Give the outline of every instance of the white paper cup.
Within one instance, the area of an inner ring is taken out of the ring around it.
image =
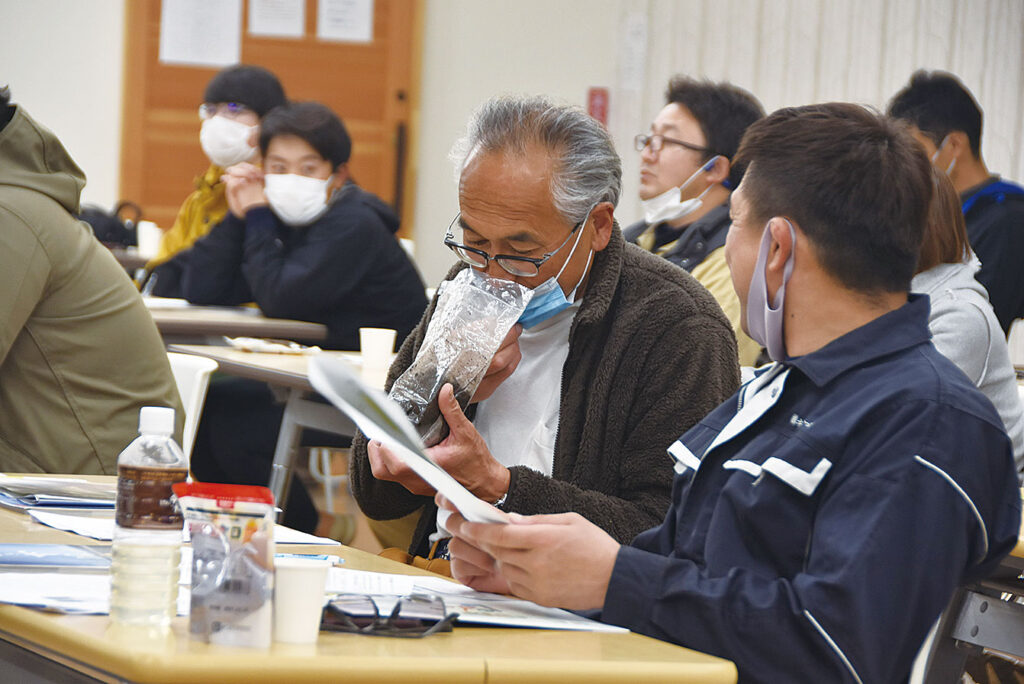
[[[136,226],[137,238],[137,246],[138,252],[141,256],[150,258],[155,256],[158,252],[163,233],[160,229],[154,222],[144,220],[138,222]]]
[[[325,602],[325,589],[330,560],[291,558],[275,558],[275,569],[273,609],[273,641],[304,644],[317,642],[322,610]]]
[[[377,370],[382,368],[386,369],[390,364],[396,338],[396,331],[392,329],[374,328],[365,328],[359,328],[360,336],[360,348],[362,363],[364,368]]]

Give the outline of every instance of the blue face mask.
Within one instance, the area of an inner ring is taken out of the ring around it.
[[[571,259],[579,241],[590,213],[581,225],[568,257],[559,272],[533,289],[533,295],[519,319],[524,328],[531,328],[568,308],[575,297],[575,293],[588,273],[593,254],[592,249],[588,251],[587,264],[582,275],[576,285],[567,297],[557,281]]]

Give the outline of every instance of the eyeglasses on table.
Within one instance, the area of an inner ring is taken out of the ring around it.
[[[438,595],[417,593],[398,598],[390,614],[382,615],[379,606],[371,595],[345,594],[331,600],[324,609],[321,624],[321,630],[383,636],[419,638],[442,632],[450,632],[458,613],[447,613],[443,600]]]

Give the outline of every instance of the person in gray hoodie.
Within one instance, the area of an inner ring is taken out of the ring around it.
[[[982,265],[969,247],[965,223],[955,189],[944,173],[932,172],[935,186],[916,273],[911,284],[911,291],[927,294],[931,302],[929,326],[934,346],[961,369],[995,406],[1011,439],[1018,473],[1024,472],[1024,411],[1006,341],[984,287],[974,277]]]
[[[184,414],[162,340],[134,285],[108,250],[96,239],[88,225],[76,219],[85,176],[56,137],[32,119],[20,106],[9,105],[9,89],[0,88],[0,471],[99,474],[115,474],[118,454],[136,435],[140,407],[164,406],[176,409],[178,419],[176,436],[180,440]]]

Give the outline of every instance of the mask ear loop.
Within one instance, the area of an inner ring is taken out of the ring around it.
[[[945,147],[949,139],[948,133],[943,139],[937,149],[931,156],[930,160],[933,165],[936,162],[942,151]],[[946,176],[949,176],[955,166],[957,161],[956,157],[954,157],[947,166],[944,172]]]
[[[723,155],[716,155],[707,162],[692,176],[684,184],[678,188],[681,196],[683,188],[687,186],[690,182],[701,174],[711,171],[714,167],[717,161]],[[700,200],[702,203],[704,197],[717,183],[710,183],[695,199]]]
[[[577,236],[569,255],[561,268],[554,278],[557,284],[558,279],[564,271],[572,257],[592,212],[596,205],[595,203],[588,210],[586,217],[578,230]],[[588,250],[588,259],[584,270],[575,286],[569,294],[566,299],[571,302],[574,298],[575,293],[585,278],[589,270],[593,254],[593,250]]]

